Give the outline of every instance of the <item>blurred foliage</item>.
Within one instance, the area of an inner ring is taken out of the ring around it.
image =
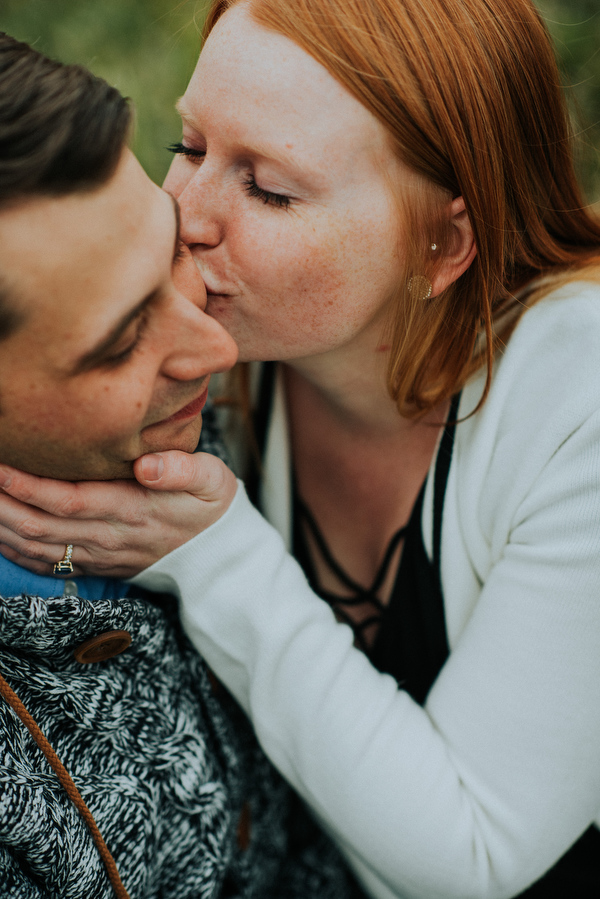
[[[597,203],[600,199],[600,0],[536,0],[554,40],[577,136],[576,155],[580,177],[588,198]]]
[[[0,29],[33,45],[50,56],[69,63],[81,63],[116,86],[134,102],[136,124],[133,148],[151,177],[158,182],[162,182],[171,158],[165,147],[179,138],[181,133],[179,117],[174,110],[174,102],[184,91],[197,59],[200,47],[200,32],[208,0],[0,0]]]
[[[137,112],[137,124],[134,148],[150,175],[161,182],[168,166],[170,156],[163,148],[179,136],[180,126],[172,104],[182,93],[193,69],[200,45],[199,34],[208,0],[0,0],[0,28],[64,61],[83,63],[115,85],[134,101]],[[568,92],[580,142],[579,159],[582,180],[589,198],[600,200],[600,0],[537,0],[555,41],[565,84],[572,85]]]

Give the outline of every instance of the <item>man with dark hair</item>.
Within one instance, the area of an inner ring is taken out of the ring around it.
[[[58,579],[34,575],[0,557],[0,729],[4,737],[0,762],[0,895],[20,899],[104,899],[110,896],[171,899],[243,897],[262,899],[345,899],[350,891],[343,866],[327,842],[306,822],[290,836],[290,794],[259,749],[245,719],[183,636],[171,597],[127,595],[127,584],[108,578]],[[131,477],[133,461],[144,452],[174,448],[190,452],[197,448],[210,373],[231,367],[237,349],[224,330],[204,313],[205,290],[193,261],[178,236],[176,203],[148,179],[126,146],[130,111],[118,92],[79,67],[61,65],[5,35],[0,37],[0,460],[39,474],[75,480]],[[209,420],[202,435],[202,448],[219,453],[219,441]],[[72,575],[69,546],[55,569]]]

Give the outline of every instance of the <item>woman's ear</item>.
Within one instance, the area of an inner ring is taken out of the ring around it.
[[[471,225],[462,196],[452,201],[450,208],[449,232],[450,236],[448,247],[442,259],[438,261],[432,283],[432,296],[436,296],[449,286],[461,276],[471,264],[477,252]]]

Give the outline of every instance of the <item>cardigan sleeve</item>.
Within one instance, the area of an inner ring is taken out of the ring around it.
[[[308,803],[345,854],[371,897],[382,899],[509,899],[540,878],[600,815],[600,290],[573,284],[536,305],[524,315],[496,369],[491,393],[481,411],[460,426],[444,515],[442,571],[451,653],[422,708],[353,646],[351,629],[336,621],[329,607],[311,592],[299,566],[286,552],[280,537],[247,500],[242,487],[221,521],[137,577],[145,586],[179,592],[183,624],[190,638],[247,712],[266,753]]]
[[[223,520],[136,578],[145,586],[180,592],[183,623],[192,641],[249,714],[266,753],[312,808],[345,853],[368,891],[377,899],[408,897],[416,899],[502,899],[519,893],[546,871],[594,820],[600,809],[600,651],[600,474],[600,416],[594,415],[555,452],[515,513],[511,537],[483,585],[477,606],[422,709],[353,647],[351,629],[336,622],[328,606],[312,594],[299,567],[285,551],[279,536],[249,503],[240,484],[236,498]]]

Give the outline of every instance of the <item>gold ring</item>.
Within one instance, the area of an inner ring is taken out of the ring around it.
[[[71,560],[73,549],[73,544],[67,544],[63,559],[53,565],[53,575],[62,574],[70,574],[74,573],[74,569]]]

